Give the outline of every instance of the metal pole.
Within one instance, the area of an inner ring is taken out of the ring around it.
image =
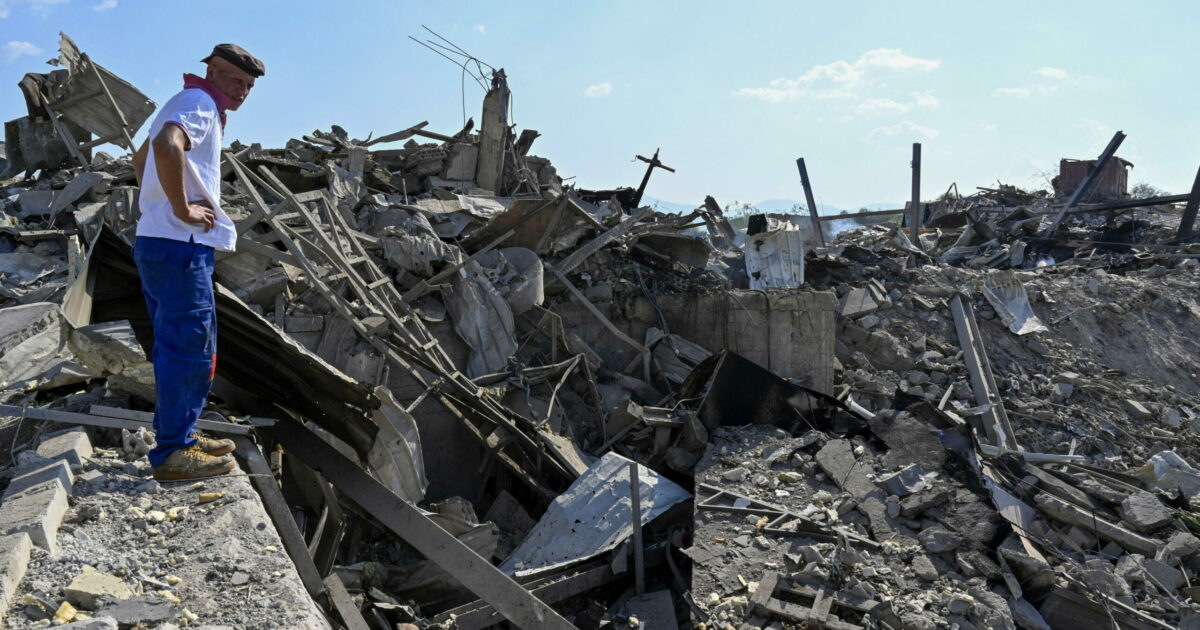
[[[643,548],[640,501],[640,485],[638,467],[637,462],[630,462],[629,467],[631,505],[633,532],[635,584],[637,594],[642,596],[645,592],[645,582]]]
[[[920,249],[919,232],[921,217],[920,183],[921,177],[921,143],[913,143],[911,168],[912,167],[912,199],[909,218],[910,238],[914,246]]]
[[[822,245],[826,244],[825,238],[822,231],[814,198],[805,163],[804,158],[797,158],[797,164],[805,196],[806,202],[808,206],[813,228],[816,232]]]
[[[1200,169],[1198,169],[1189,198],[1183,212],[1176,239],[1181,240],[1191,236],[1194,223],[1200,203]]]

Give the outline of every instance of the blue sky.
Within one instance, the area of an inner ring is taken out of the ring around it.
[[[428,119],[430,129],[452,134],[463,122],[460,69],[406,38],[425,35],[423,23],[509,75],[517,126],[541,131],[533,152],[551,158],[561,174],[588,188],[638,184],[643,168],[632,156],[662,148],[661,158],[678,173],[656,172],[647,193],[663,200],[699,205],[707,193],[724,202],[803,197],[793,160],[805,156],[819,203],[844,207],[907,199],[911,142],[924,143],[924,197],[931,198],[956,181],[964,192],[999,181],[1024,186],[1041,183],[1061,157],[1094,158],[1118,128],[1130,135],[1119,154],[1135,164],[1130,181],[1151,183],[1174,193],[1188,192],[1200,161],[1194,26],[1200,22],[1200,4],[1183,2],[705,2],[304,2],[298,1],[0,0],[0,87],[0,120],[25,114],[16,83],[24,72],[49,69],[42,62],[56,54],[58,30],[66,31],[92,57],[162,103],[179,88],[181,72],[202,72],[199,60],[216,42],[235,41],[264,60],[268,70],[241,111],[231,114],[227,137],[279,147],[289,138],[339,123],[355,136],[382,135]],[[467,80],[465,114],[478,118],[482,90]]]

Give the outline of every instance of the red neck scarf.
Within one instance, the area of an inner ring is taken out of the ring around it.
[[[184,81],[184,89],[200,89],[207,93],[214,101],[218,110],[223,131],[226,123],[226,111],[232,103],[230,98],[223,93],[215,84],[202,77],[189,73],[183,75]]]

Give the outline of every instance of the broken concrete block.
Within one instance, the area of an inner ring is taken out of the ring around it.
[[[891,495],[899,497],[906,497],[930,487],[933,480],[937,477],[937,473],[926,470],[916,465],[910,465],[896,472],[881,476],[876,479],[876,483]]]
[[[1130,399],[1125,399],[1123,402],[1126,409],[1130,415],[1136,419],[1145,421],[1152,420],[1154,415],[1145,405],[1137,401]]]
[[[940,553],[955,550],[961,545],[962,540],[959,535],[940,526],[934,526],[922,530],[917,536],[927,552],[934,553]]]
[[[723,473],[720,476],[722,480],[734,482],[739,482],[744,481],[750,472],[744,467],[739,466]]]
[[[24,577],[29,560],[32,547],[31,538],[24,532],[0,537],[0,610],[7,610],[11,604],[17,588]]]
[[[57,550],[56,534],[68,507],[68,494],[59,481],[55,479],[29,488],[23,492],[6,498],[0,506],[0,536],[22,532],[27,533],[35,545],[53,553]]]
[[[1052,384],[1051,397],[1052,401],[1059,402],[1065,401],[1067,399],[1073,394],[1074,388],[1073,384],[1062,382]]]
[[[939,573],[927,555],[923,554],[915,554],[911,562],[911,567],[918,578],[928,581],[935,581],[939,578]]]
[[[58,480],[69,495],[72,489],[74,477],[67,462],[63,460],[53,460],[47,465],[30,470],[14,478],[5,491],[4,498],[20,493],[33,486],[52,480]]]
[[[1170,511],[1151,492],[1139,491],[1128,496],[1121,504],[1122,519],[1141,532],[1148,532],[1170,523],[1173,517]]]
[[[4,311],[4,316],[0,318],[0,357],[25,340],[52,326],[57,327],[60,321],[58,305],[42,302],[6,307]]]
[[[937,505],[943,504],[950,499],[950,492],[944,491],[933,492],[922,494],[915,494],[904,499],[900,506],[900,515],[906,518],[913,518],[922,514],[927,510]]]
[[[860,464],[855,458],[851,442],[844,439],[830,441],[817,453],[816,458],[818,464],[834,483],[857,498],[861,499],[877,489],[867,475],[866,467]]]
[[[35,451],[39,456],[49,459],[63,459],[71,465],[82,465],[93,455],[93,448],[85,430],[81,428],[75,428],[44,438]]]
[[[864,329],[869,330],[879,325],[881,322],[880,317],[873,315],[867,315],[858,320],[859,325],[863,327]]]
[[[894,416],[881,414],[869,421],[871,430],[890,448],[882,459],[882,465],[889,467],[898,467],[916,464],[930,470],[940,470],[945,461],[947,451],[942,445],[940,439],[933,433],[930,425],[907,412],[902,412]]]
[[[1184,582],[1184,576],[1180,571],[1163,562],[1150,558],[1143,558],[1140,564],[1143,570],[1156,581],[1158,585],[1165,589],[1169,593],[1174,593]]]
[[[115,576],[98,572],[93,568],[85,566],[84,571],[75,577],[65,589],[67,600],[77,607],[93,611],[99,599],[104,596],[110,596],[117,599],[127,599],[133,596],[133,589],[121,579]]]
[[[24,218],[49,214],[54,198],[54,192],[50,190],[26,190],[19,193],[17,205],[19,209],[19,217]]]
[[[1178,565],[1179,561],[1200,552],[1200,539],[1187,532],[1176,532],[1167,540],[1166,544],[1155,557],[1160,560],[1169,563],[1173,566]]]
[[[874,312],[879,309],[879,305],[871,296],[869,291],[864,288],[851,289],[840,301],[840,313],[843,317],[850,318],[854,318]]]

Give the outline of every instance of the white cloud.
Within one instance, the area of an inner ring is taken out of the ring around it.
[[[940,99],[934,95],[932,91],[924,91],[920,92],[913,92],[913,107],[935,107],[941,104]]]
[[[42,17],[48,17],[52,6],[54,5],[67,3],[70,0],[15,0],[17,4],[23,3],[28,5],[30,11]]]
[[[1043,67],[1033,71],[1033,73],[1046,78],[1062,80],[1066,79],[1070,76],[1068,72],[1062,69],[1046,66]]]
[[[861,99],[861,92],[872,84],[871,75],[881,71],[928,73],[940,67],[940,61],[936,59],[925,59],[908,56],[898,49],[875,49],[864,53],[856,60],[852,62],[841,60],[812,67],[802,75],[794,79],[780,78],[770,81],[766,87],[742,88],[734,91],[733,95],[760,99],[767,102],[783,102],[800,100],[804,98],[825,99]]]
[[[605,97],[611,94],[612,90],[612,85],[606,82],[602,82],[587,87],[584,91],[584,97],[593,98]]]
[[[29,42],[19,41],[10,41],[0,46],[0,56],[6,62],[11,62],[23,56],[34,56],[42,53],[43,49]]]
[[[915,137],[926,139],[932,139],[937,137],[941,134],[938,130],[920,125],[907,120],[893,125],[876,127],[869,132],[866,137],[867,140],[876,139],[886,139],[894,136]]]
[[[911,108],[909,105],[886,98],[869,98],[862,101],[856,108],[859,113],[868,114],[873,114],[896,113],[900,114],[908,112]]]
[[[482,34],[486,33],[486,26],[482,24],[477,24],[471,28],[476,32]],[[115,0],[114,3],[115,5]]]
[[[1086,118],[1076,123],[1076,127],[1080,128],[1087,136],[1090,144],[1100,145],[1109,141],[1115,132],[1115,129],[1096,120],[1091,118]]]
[[[70,0],[0,0],[0,19],[7,18],[11,13],[13,7],[20,5],[26,5],[29,11],[42,17],[48,16],[52,5],[63,4]]]
[[[1029,98],[1030,92],[1029,88],[1020,87],[1016,88],[996,88],[993,92],[993,97],[1006,97],[1023,98],[1021,99]]]
[[[981,123],[980,127],[983,132],[988,133],[992,133],[998,130],[998,126],[993,123]]]
[[[906,113],[916,108],[925,107],[936,107],[942,102],[931,91],[911,92],[911,100],[907,102],[901,102],[888,98],[867,98],[862,100],[856,108],[857,112],[864,115],[901,114]]]
[[[856,63],[868,66],[876,66],[899,70],[914,70],[924,72],[935,70],[940,66],[940,60],[916,58],[906,55],[899,49],[876,49],[864,53]]]

